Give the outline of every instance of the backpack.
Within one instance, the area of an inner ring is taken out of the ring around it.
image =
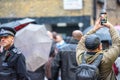
[[[98,54],[94,61],[90,64],[86,63],[85,57],[86,53],[86,51],[82,56],[82,63],[77,67],[76,76],[76,80],[99,80],[99,71],[98,67],[100,63],[103,56],[103,54],[101,53]]]

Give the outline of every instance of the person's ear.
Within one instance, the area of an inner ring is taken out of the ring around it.
[[[99,49],[102,50],[103,49],[102,44],[101,42],[99,45]]]
[[[14,41],[14,37],[13,36],[11,41],[13,42]]]

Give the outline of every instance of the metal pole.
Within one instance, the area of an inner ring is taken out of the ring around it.
[[[102,12],[106,12],[107,6],[106,8],[107,4],[106,0],[104,0],[104,5],[102,7]]]
[[[96,5],[96,0],[93,0],[93,17],[94,23],[95,25],[96,17],[96,8],[97,10]]]
[[[105,11],[107,9],[106,5],[107,6],[106,0],[104,0],[104,7]]]

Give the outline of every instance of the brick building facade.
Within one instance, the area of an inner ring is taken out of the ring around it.
[[[35,18],[38,24],[46,24],[50,26],[51,28],[48,29],[53,30],[60,32],[58,33],[62,33],[64,32],[63,28],[69,30],[70,30],[70,32],[75,29],[79,29],[83,30],[87,27],[91,25],[93,25],[94,19],[93,21],[94,13],[94,3],[93,5],[94,0],[82,0],[82,9],[74,10],[66,10],[63,8],[63,4],[64,0],[0,0],[0,22],[2,23],[9,22],[13,20],[24,18],[26,17]],[[108,18],[114,25],[119,23],[120,19],[119,11],[120,7],[119,5],[117,5],[115,0],[107,0],[107,6]],[[67,25],[67,27],[58,27],[57,24],[59,23],[66,23]],[[96,11],[97,15],[97,17],[99,13],[101,9],[101,8],[98,3]],[[82,26],[77,25],[80,23],[82,23]],[[72,33],[68,33],[69,35]]]

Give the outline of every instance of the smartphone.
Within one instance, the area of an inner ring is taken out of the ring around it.
[[[107,13],[106,12],[102,12],[101,14],[100,12],[101,21],[101,25],[104,25],[102,24],[107,22]]]

